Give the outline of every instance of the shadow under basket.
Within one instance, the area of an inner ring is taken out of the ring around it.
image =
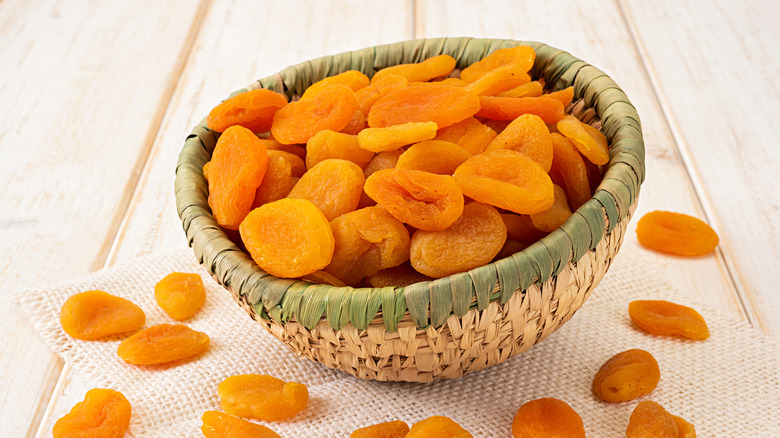
[[[336,287],[274,277],[261,270],[216,224],[207,202],[208,187],[201,168],[210,158],[218,135],[207,129],[205,118],[187,138],[176,169],[175,193],[178,211],[191,247],[199,261],[252,317],[301,356],[367,380],[425,382],[446,378],[453,378],[494,365],[523,352],[548,336],[574,315],[606,273],[621,244],[644,177],[644,147],[638,114],[621,89],[603,72],[568,53],[537,42],[492,39],[442,38],[407,41],[324,57],[290,67],[275,75],[255,82],[237,93],[263,87],[285,94],[289,100],[320,79],[355,68],[371,77],[376,70],[392,65],[418,62],[435,55],[448,54],[458,60],[458,68],[466,67],[498,49],[520,45],[533,46],[537,55],[531,74],[535,78],[543,78],[553,92],[574,85],[574,101],[565,111],[602,130],[610,142],[610,161],[602,170],[603,178],[593,197],[570,217],[564,225],[517,254],[467,272],[404,287],[368,288]]]

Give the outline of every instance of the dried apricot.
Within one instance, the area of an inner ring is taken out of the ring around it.
[[[558,100],[564,105],[564,107],[568,106],[571,102],[573,98],[574,93],[573,86],[569,86],[567,88],[554,92],[546,94],[546,97]]]
[[[398,420],[377,424],[361,428],[356,430],[350,434],[349,438],[404,438],[410,430],[408,425],[405,422]]]
[[[460,272],[464,272],[488,263],[496,256],[503,246],[506,239],[506,228],[500,215],[494,207],[477,202],[472,202],[464,206],[462,215],[448,228],[442,231],[431,231],[419,230],[414,233],[411,240],[410,257],[411,264],[417,271],[430,277],[439,278]]]
[[[202,422],[201,431],[206,438],[281,438],[279,435],[267,427],[244,420],[235,416],[216,411],[206,411],[201,418]]]
[[[128,363],[138,365],[147,365],[160,364],[193,357],[201,354],[207,350],[210,342],[208,335],[194,330],[184,325],[159,324],[143,330],[127,338],[120,344],[117,352],[119,357]]]
[[[399,158],[396,167],[398,169],[421,170],[436,174],[445,175],[452,175],[457,167],[467,160],[471,155],[468,151],[456,144],[447,141],[435,140],[430,140],[417,143],[408,148]]]
[[[265,148],[261,141],[249,130],[240,126],[231,126],[218,138],[209,167],[209,190],[208,203],[211,209],[215,220],[223,228],[235,230],[251,209],[257,189],[262,182],[267,168],[268,156]]]
[[[64,331],[72,337],[83,340],[94,340],[104,338],[113,335],[138,330],[145,324],[145,315],[142,309],[130,301],[98,290],[79,293],[69,297],[62,306],[60,313],[60,323]]]
[[[684,419],[678,416],[672,415],[677,425],[678,429],[678,438],[696,438],[695,426]]]
[[[305,160],[306,150],[302,146],[306,145],[282,144],[275,140],[270,138],[268,139],[260,139],[260,140],[267,150],[277,150],[286,152],[291,153],[297,156],[303,160]]]
[[[484,152],[487,147],[496,136],[496,132],[488,126],[483,124],[473,117],[469,118],[445,128],[439,129],[434,139],[456,143],[474,155]]]
[[[311,137],[307,143],[306,167],[310,169],[320,162],[329,159],[342,159],[354,162],[363,170],[368,164],[374,156],[373,152],[360,148],[357,136],[327,130],[323,130]]]
[[[570,140],[577,148],[583,156],[593,163],[599,165],[607,164],[609,160],[608,142],[605,136],[597,129],[587,124],[583,123],[573,116],[567,115],[558,121],[556,126],[559,132]]]
[[[292,102],[275,114],[271,128],[271,132],[275,140],[284,144],[306,143],[309,139],[318,132],[325,129],[339,131],[345,127],[350,121],[359,107],[358,101],[354,91],[345,85],[335,84],[328,86],[324,89],[305,101]]]
[[[285,198],[262,206],[252,211],[242,223],[240,229],[241,238],[252,258],[263,270],[278,277],[296,278],[324,268],[331,262],[335,241],[327,218],[312,202],[304,199],[295,199]]]
[[[500,49],[496,50],[487,56],[463,69],[460,75],[461,79],[467,82],[472,82],[494,70],[507,65],[517,65],[521,70],[526,72],[530,70],[534,63],[536,54],[532,47],[526,46],[515,46],[515,47]]]
[[[412,122],[435,122],[439,129],[449,126],[472,116],[480,110],[480,97],[473,93],[463,88],[437,84],[431,84],[423,87],[412,87],[402,88],[381,98],[373,104],[368,115],[368,123],[371,128],[383,127]]]
[[[207,122],[209,129],[219,132],[223,132],[231,126],[236,125],[242,126],[253,132],[261,133],[269,131],[275,112],[287,105],[287,100],[283,95],[267,89],[255,89],[237,95],[224,101],[210,112]]]
[[[402,76],[410,82],[424,82],[439,77],[448,76],[454,69],[456,65],[456,60],[450,55],[443,54],[435,56],[418,63],[402,64],[387,67],[376,72],[371,81],[373,83],[388,75],[395,75]]]
[[[195,314],[202,306],[205,302],[206,294],[202,279],[198,274],[190,273],[173,272],[165,277],[156,284],[154,290],[157,303],[168,315],[177,320],[183,320]]]
[[[638,221],[636,231],[639,242],[649,248],[664,253],[682,256],[698,256],[705,255],[713,251],[720,241],[716,232],[704,222],[694,217],[683,214],[665,211],[654,211],[646,214]]]
[[[493,96],[501,92],[509,90],[523,84],[531,81],[531,79],[521,67],[515,63],[498,68],[486,73],[478,79],[463,88],[481,96]]]
[[[450,226],[461,214],[463,210],[463,196],[455,181],[451,176],[439,175],[421,171],[396,169],[389,169],[376,172],[367,179],[364,189],[367,194],[391,213],[396,219],[420,229],[434,231],[441,231]]]
[[[530,245],[514,240],[506,240],[502,248],[493,260],[499,260],[510,256],[525,249]]]
[[[679,431],[675,419],[668,411],[659,404],[655,402],[647,400],[639,403],[633,411],[630,417],[626,432],[626,438],[679,438]]]
[[[307,406],[309,397],[307,386],[294,382],[286,382],[268,375],[246,374],[229,377],[220,383],[217,389],[222,409],[227,413],[241,417],[267,421],[278,421],[294,416]]]
[[[57,420],[53,428],[53,438],[82,437],[123,438],[129,427],[132,411],[131,405],[123,394],[114,390],[97,388],[87,391],[84,401],[77,403],[68,414]]]
[[[554,195],[555,199],[553,205],[545,211],[530,215],[531,222],[535,228],[544,232],[551,232],[562,225],[570,217],[572,213],[569,208],[567,199],[564,190],[560,186],[554,185]]]
[[[524,114],[533,114],[538,116],[548,124],[553,124],[564,118],[565,114],[563,104],[558,100],[546,97],[543,95],[539,97],[522,97],[518,98],[510,97],[488,96],[480,96],[480,108],[475,116],[496,120],[513,120]]]
[[[338,84],[344,85],[355,91],[367,87],[370,83],[369,78],[361,72],[356,70],[349,70],[342,73],[332,76],[327,77],[321,80],[316,82],[307,88],[299,100],[308,100],[331,85]]]
[[[398,150],[381,152],[376,154],[365,168],[364,170],[364,174],[367,179],[369,177],[380,170],[391,169],[395,167],[399,158],[405,150],[399,149]]]
[[[508,149],[516,151],[530,158],[540,164],[546,173],[551,169],[553,158],[553,150],[552,139],[549,131],[545,123],[540,117],[530,114],[525,114],[512,121],[488,146],[486,150],[491,151],[501,149]]]
[[[280,157],[286,160],[290,164],[291,168],[291,175],[294,177],[301,177],[306,171],[306,165],[303,159],[295,154],[281,150],[267,150],[267,154],[269,159],[277,157]]]
[[[503,220],[507,228],[507,239],[515,240],[527,244],[531,244],[539,240],[547,235],[547,233],[540,231],[533,226],[530,216],[526,215],[520,215],[508,213],[505,214],[501,214]]]
[[[362,130],[368,127],[368,126],[365,114],[361,110],[357,110],[350,121],[348,122],[346,126],[339,131],[343,133],[352,135],[356,135]]]
[[[521,214],[532,214],[541,212],[549,208],[554,203],[554,191],[552,182],[547,174],[539,164],[526,156],[512,150],[495,150],[473,156],[456,169],[454,177],[463,194],[477,201],[485,203]]]
[[[410,285],[415,283],[433,280],[432,278],[418,272],[412,268],[410,264],[405,263],[399,266],[382,270],[373,275],[368,278],[368,282],[373,288],[390,287],[401,287]]]
[[[649,393],[656,387],[660,379],[660,371],[657,362],[653,356],[646,351],[638,349],[631,349],[617,354],[604,363],[595,375],[592,387],[595,394],[602,400],[609,402],[617,402],[628,401]]]
[[[408,86],[408,81],[404,77],[397,75],[387,74],[372,82],[370,86],[356,91],[356,95],[358,99],[361,112],[365,115],[369,113],[370,109],[377,100],[397,90]]]
[[[585,438],[585,429],[580,415],[565,402],[554,398],[541,398],[527,402],[520,407],[513,420],[512,427],[512,437],[517,438],[548,438],[552,437]]]
[[[373,152],[378,152],[396,150],[404,146],[426,140],[432,139],[436,136],[437,126],[435,122],[410,122],[391,126],[363,129],[357,136],[360,148]]]
[[[267,203],[281,199],[287,196],[293,187],[293,182],[292,167],[289,160],[282,156],[269,157],[266,173],[260,186],[257,188],[252,206],[252,209],[259,207]]]
[[[327,219],[331,220],[343,214],[356,209],[362,193],[365,179],[362,169],[353,162],[339,159],[327,159],[318,163],[304,174],[289,194],[287,198],[307,199],[320,209]]]
[[[523,97],[537,97],[542,95],[543,91],[543,87],[541,83],[537,81],[534,81],[524,84],[512,89],[498,94],[499,97],[512,97],[516,98]]]
[[[591,197],[591,193],[587,169],[584,161],[581,155],[569,140],[557,133],[551,134],[553,150],[553,156],[552,167],[550,173],[551,177],[555,177],[560,179],[564,188],[571,208],[575,210],[588,201]]]
[[[629,314],[632,320],[645,332],[656,335],[665,335],[682,337],[699,340],[707,339],[710,334],[706,323],[702,316],[695,310],[689,307],[661,300],[637,300],[629,303]]]
[[[411,427],[405,438],[474,438],[471,434],[450,418],[442,416],[432,416],[416,423]]]

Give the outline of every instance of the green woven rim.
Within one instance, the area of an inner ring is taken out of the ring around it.
[[[563,226],[521,252],[491,264],[444,278],[403,287],[369,288],[335,287],[273,277],[262,270],[223,233],[214,220],[207,202],[208,188],[201,168],[210,159],[218,134],[207,130],[205,118],[187,138],[176,169],[175,192],[177,209],[189,242],[197,258],[219,282],[252,306],[258,316],[284,324],[292,318],[311,330],[324,318],[332,328],[339,329],[348,323],[364,330],[380,313],[387,331],[394,331],[407,311],[418,328],[439,327],[452,315],[463,316],[470,308],[485,309],[491,301],[507,302],[516,291],[523,291],[534,283],[541,283],[556,275],[570,262],[578,260],[591,249],[627,215],[644,179],[644,147],[639,116],[623,91],[605,73],[568,53],[541,43],[509,40],[458,38],[437,38],[407,41],[328,56],[289,67],[277,74],[257,81],[232,95],[256,88],[265,88],[284,93],[289,99],[302,93],[313,82],[350,69],[359,70],[371,77],[376,70],[392,65],[417,62],[441,54],[449,54],[457,60],[459,69],[467,66],[498,49],[520,45],[529,45],[535,49],[537,56],[532,72],[533,77],[542,77],[554,91],[574,85],[574,100],[583,99],[585,106],[594,108],[610,144],[610,160],[603,179],[592,199],[577,210]],[[493,292],[497,281],[500,285],[499,292]]]

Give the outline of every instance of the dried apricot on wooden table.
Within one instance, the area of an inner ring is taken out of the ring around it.
[[[89,437],[102,438],[123,438],[129,427],[132,411],[131,405],[123,394],[115,390],[98,388],[87,391],[84,401],[77,403],[68,414],[57,420],[53,428],[53,438]]]
[[[383,97],[374,103],[368,115],[368,125],[373,128],[390,126],[411,122],[435,122],[439,129],[449,126],[472,116],[480,110],[480,98],[475,94],[462,88],[437,84],[426,84],[428,85],[403,88]]]
[[[235,416],[216,411],[206,411],[202,417],[202,423],[201,430],[205,438],[281,438],[277,433],[265,426],[253,423]]]
[[[707,339],[710,334],[704,318],[695,310],[689,307],[662,300],[637,300],[629,303],[629,314],[632,320],[645,332],[656,335],[662,335],[675,336],[699,340]]]
[[[471,434],[450,418],[442,416],[432,416],[416,423],[411,427],[405,438],[474,438]]]
[[[255,133],[263,133],[268,131],[276,112],[287,105],[287,99],[283,95],[267,89],[255,89],[237,95],[224,101],[210,112],[207,121],[208,128],[218,132],[223,132],[232,125],[240,125]]]
[[[356,430],[350,434],[349,438],[405,438],[410,429],[409,427],[405,422],[398,420],[382,423],[361,428]]]
[[[307,406],[309,397],[307,386],[294,382],[286,382],[268,375],[246,374],[242,375],[231,376],[220,383],[217,390],[219,395],[222,409],[227,413],[241,417],[267,421],[278,421],[294,416]]]
[[[327,218],[312,202],[304,199],[295,199],[285,198],[262,206],[252,211],[242,223],[240,229],[241,238],[254,261],[265,271],[278,277],[289,278],[296,278],[324,268],[331,262],[335,241]]]
[[[657,361],[649,352],[638,349],[632,349],[617,354],[604,363],[595,375],[592,387],[594,392],[601,400],[609,402],[617,402],[628,401],[649,393],[656,387],[660,379],[660,371]]]
[[[681,436],[675,418],[664,408],[660,404],[647,400],[639,403],[633,411],[630,417],[626,432],[626,438],[677,438]]]
[[[554,437],[577,438],[585,438],[585,431],[582,419],[570,405],[560,400],[553,398],[542,398],[527,402],[520,407],[515,416],[512,425],[512,437],[517,438],[549,438]]]
[[[275,140],[284,144],[306,143],[313,135],[322,130],[340,131],[350,122],[359,108],[359,104],[354,91],[346,85],[333,84],[318,92],[309,99],[290,103],[275,114],[271,128],[271,132]]]
[[[716,232],[704,222],[694,217],[683,214],[665,211],[654,211],[646,214],[638,221],[636,231],[639,242],[650,249],[669,254],[683,256],[698,256],[705,255],[713,251],[720,241]]]
[[[141,331],[125,339],[119,346],[117,353],[119,357],[128,363],[138,365],[148,365],[161,364],[194,357],[199,355],[207,350],[210,342],[208,335],[194,330],[184,325],[159,324]]]
[[[145,314],[142,309],[130,301],[98,290],[93,290],[76,294],[68,298],[61,308],[60,315],[60,323],[64,331],[72,337],[83,340],[93,340],[105,338],[112,335],[134,331],[139,329],[145,324]]]
[[[168,315],[177,320],[183,320],[191,316],[200,309],[205,302],[206,296],[205,290],[202,279],[198,274],[175,272],[166,276],[156,284],[154,290],[157,303]]]

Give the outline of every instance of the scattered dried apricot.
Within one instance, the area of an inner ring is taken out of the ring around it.
[[[333,84],[320,91],[309,99],[290,103],[275,114],[271,128],[271,132],[275,140],[284,144],[306,143],[313,135],[322,130],[341,131],[350,121],[359,107],[358,101],[354,91],[346,85]]]
[[[679,438],[679,431],[675,419],[668,411],[659,404],[655,402],[647,400],[639,403],[633,411],[630,417],[626,432],[626,438]]]
[[[585,438],[585,431],[582,419],[566,402],[553,398],[542,398],[527,402],[520,407],[515,416],[512,425],[512,437],[517,438],[548,438],[552,437]]]
[[[194,330],[184,325],[159,324],[143,330],[127,338],[120,344],[117,352],[119,357],[128,363],[138,365],[149,365],[166,363],[178,360],[194,357],[206,351],[210,342],[208,335]]]
[[[349,438],[405,438],[410,429],[408,425],[405,422],[397,420],[364,427],[356,430],[350,434]]]
[[[59,438],[82,437],[123,438],[129,427],[132,411],[131,405],[123,394],[115,390],[98,388],[90,390],[86,393],[84,401],[77,403],[68,414],[57,420],[53,428],[53,438]]]
[[[595,394],[602,400],[609,402],[617,402],[628,401],[649,393],[656,387],[660,379],[660,370],[654,357],[646,351],[638,349],[632,349],[617,354],[604,363],[595,375],[592,387]]]
[[[689,307],[661,300],[637,300],[629,303],[629,314],[632,320],[645,332],[656,335],[668,335],[700,340],[707,339],[710,334],[706,323],[702,316],[695,310]]]
[[[205,438],[281,438],[279,435],[267,427],[244,420],[235,416],[216,411],[206,411],[202,417],[202,423],[201,430]]]
[[[72,337],[83,340],[94,340],[104,338],[112,335],[134,331],[139,329],[145,324],[145,315],[142,309],[130,301],[98,290],[93,290],[76,294],[68,298],[61,308],[60,315],[60,323],[64,331]]]
[[[206,294],[202,279],[198,274],[175,272],[166,276],[156,284],[154,290],[157,303],[168,315],[177,320],[184,320],[195,314],[204,304],[206,298]]]
[[[720,241],[716,232],[704,222],[694,217],[683,214],[665,211],[654,211],[646,214],[638,221],[636,231],[639,242],[649,248],[664,253],[682,256],[698,256],[705,255],[713,251]]]
[[[268,375],[246,374],[231,376],[221,382],[217,389],[222,409],[227,413],[241,417],[267,421],[278,421],[294,416],[307,406],[309,397],[307,386],[294,382],[286,382]]]
[[[442,416],[432,416],[416,423],[411,427],[405,438],[474,438],[471,434],[450,418]]]
[[[242,126],[253,132],[259,133],[268,132],[275,113],[287,105],[287,100],[283,95],[267,89],[255,89],[237,95],[224,101],[210,112],[207,121],[209,129],[219,132],[223,132],[231,126],[236,125]]]

